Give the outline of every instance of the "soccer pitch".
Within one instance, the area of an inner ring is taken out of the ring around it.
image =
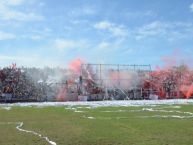
[[[193,145],[193,104],[187,104],[182,105],[178,104],[170,105],[164,104],[166,105],[155,105],[133,106],[106,106],[94,107],[86,105],[43,106],[12,106],[0,105],[0,145]]]

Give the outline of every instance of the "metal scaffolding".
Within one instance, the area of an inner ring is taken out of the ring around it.
[[[149,77],[149,73],[151,72],[151,65],[133,65],[111,64],[82,64],[81,67],[81,72],[80,76],[81,80],[80,86],[82,94],[84,95],[88,95],[92,100],[111,99],[138,99],[142,97],[143,95],[142,88],[143,88],[141,83],[143,79]]]

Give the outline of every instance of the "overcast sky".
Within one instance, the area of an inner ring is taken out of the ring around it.
[[[153,66],[161,65],[166,61],[173,62],[173,59],[183,62],[187,62],[192,61],[193,53],[193,0],[0,0],[0,67],[5,66],[15,62],[19,65],[40,67],[45,66],[65,66],[70,61],[77,58],[83,59],[84,61],[92,63],[149,64]]]

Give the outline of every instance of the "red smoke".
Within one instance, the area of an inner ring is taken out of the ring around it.
[[[161,67],[157,67],[155,71],[152,71],[152,73],[150,73],[150,79],[147,81],[151,84],[150,85],[152,88],[156,93],[158,95],[163,99],[168,98],[179,98],[183,97],[184,98],[190,98],[193,94],[193,71],[184,63],[188,64],[187,61],[188,63],[191,59],[186,55],[178,50],[176,50],[169,56],[163,57],[162,59],[164,63],[164,67],[160,68]]]
[[[193,92],[193,83],[190,87],[189,85],[189,88],[186,94],[186,97],[189,98],[192,96]]]
[[[188,68],[187,68],[184,70],[184,74],[180,77],[182,78],[181,83],[182,84],[180,88],[180,89],[182,92],[186,97],[186,98],[190,98],[193,94],[193,71],[192,71]]]
[[[153,86],[162,94],[161,97],[163,98],[167,97],[167,95],[174,97],[179,97],[190,98],[193,94],[193,71],[190,70],[187,66],[183,65],[182,65],[178,67],[172,67],[165,70],[162,70],[158,72],[156,71],[151,74],[152,79],[153,77],[152,86]]]
[[[57,93],[56,100],[59,101],[67,101],[68,98],[67,97],[68,93],[67,95],[67,88],[63,86],[59,89],[58,95]]]
[[[59,91],[56,97],[57,101],[67,101],[69,100],[68,96],[69,98],[68,94],[69,84],[71,84],[75,83],[75,80],[78,74],[79,77],[81,69],[81,65],[83,64],[83,60],[79,58],[76,59],[72,60],[68,65],[68,67],[72,72],[70,76],[70,79],[69,77],[65,79],[66,83],[64,85],[59,88]]]
[[[81,69],[81,65],[85,62],[81,59],[79,58],[72,60],[69,64],[68,66],[70,70],[71,70],[76,74],[80,74]]]

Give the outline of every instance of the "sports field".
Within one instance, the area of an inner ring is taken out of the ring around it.
[[[74,145],[193,145],[193,104],[185,104],[181,105],[179,104],[169,105],[165,104],[165,105],[124,106],[106,106],[94,107],[86,105],[76,105],[46,106],[18,106],[16,105],[12,106],[0,105],[0,145]]]

